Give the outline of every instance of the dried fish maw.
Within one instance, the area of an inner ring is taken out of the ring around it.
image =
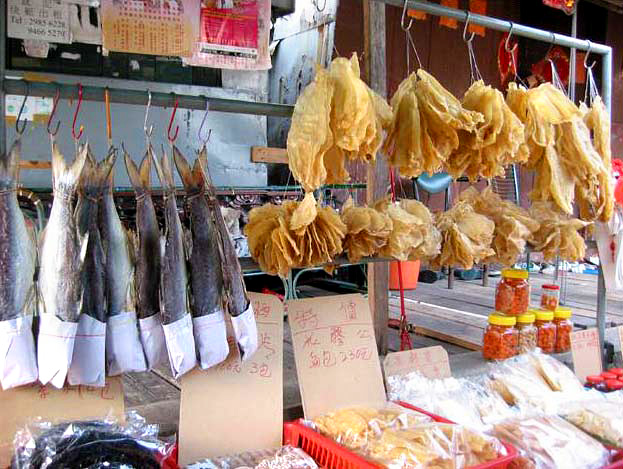
[[[530,213],[534,219],[540,223],[539,230],[534,233],[534,240],[532,243],[535,249],[542,252],[545,260],[552,260],[559,256],[564,260],[573,261],[579,260],[583,258],[585,254],[585,241],[577,231],[591,224],[578,219],[572,218],[558,210],[556,206],[550,202],[534,202],[530,210]]]
[[[289,229],[299,235],[304,231],[306,227],[314,221],[317,215],[317,206],[316,201],[312,192],[305,193],[305,195],[303,200],[293,212],[289,223],[290,223]]]
[[[324,155],[324,166],[326,170],[326,184],[338,184],[346,182],[350,180],[350,176],[345,166],[345,154],[343,150],[336,146],[332,146]]]
[[[365,257],[370,257],[376,255],[382,247],[386,245],[393,226],[390,218],[386,214],[381,213],[370,207],[355,207],[351,198],[344,205],[342,209],[342,220],[345,224],[347,228],[347,232],[344,242],[344,249],[347,253],[348,257],[351,262],[356,262]]]
[[[535,189],[531,192],[530,197],[533,201],[547,201],[552,200],[557,204],[560,209],[569,214],[573,213],[573,206],[575,187],[576,183],[574,177],[565,167],[561,165],[558,155],[553,145],[549,145],[545,148],[544,157],[537,168],[537,173],[534,185]]]
[[[312,191],[324,184],[327,174],[324,164],[324,156],[334,143],[330,125],[331,105],[333,94],[333,83],[327,71],[318,68],[314,81],[304,89],[296,103],[287,140],[288,163],[293,175],[302,185],[306,191]]]

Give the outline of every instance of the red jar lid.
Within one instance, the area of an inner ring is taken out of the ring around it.
[[[618,376],[619,376],[623,375],[623,369],[621,368],[612,368],[607,371],[614,374],[615,374]]]
[[[617,379],[617,375],[613,373],[609,372],[604,372],[600,375],[606,380],[615,380]]]
[[[605,379],[605,378],[599,375],[591,375],[586,377],[586,380],[588,383],[595,384],[603,382]]]
[[[623,389],[623,381],[621,381],[614,379],[615,380],[607,379],[605,383],[609,390],[614,391],[620,390]]]
[[[558,290],[561,288],[557,285],[551,284],[543,284],[542,287],[543,289],[554,290]]]

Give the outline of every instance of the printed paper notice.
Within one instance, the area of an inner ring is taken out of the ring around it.
[[[188,57],[192,55],[193,49],[199,34],[200,0],[102,0],[102,18],[103,46],[106,50],[130,53]]]
[[[602,373],[602,359],[600,350],[598,330],[594,328],[581,331],[572,332],[570,335],[572,355],[575,373],[579,380],[584,383],[586,376],[598,374]]]
[[[4,468],[10,466],[10,461],[13,451],[13,439],[17,430],[23,427],[34,418],[40,417],[45,421],[59,422],[68,420],[87,419],[101,419],[112,416],[122,420],[125,414],[124,407],[124,395],[120,377],[108,377],[105,387],[73,386],[67,386],[60,390],[55,388],[38,383],[4,391],[0,391],[0,412],[2,424],[0,428],[0,467]]]
[[[361,295],[355,294],[287,301],[288,318],[292,334],[297,372],[305,416],[310,419],[331,411],[348,406],[367,405],[380,405],[386,401],[385,392],[368,300]]]
[[[258,328],[258,351],[246,362],[242,364],[233,335],[229,336],[230,354],[224,362],[206,371],[196,369],[182,378],[179,439],[179,462],[181,467],[205,458],[229,455],[262,448],[280,447],[283,429],[283,304],[276,296],[253,293],[248,293],[252,302]]]
[[[390,353],[385,357],[384,364],[385,377],[399,375],[403,375],[411,372],[418,371],[424,376],[432,379],[447,378],[451,377],[451,373],[448,354],[444,348],[440,346],[433,346],[424,348],[409,350],[400,352]]]
[[[69,16],[69,5],[59,0],[7,0],[7,31],[8,37],[22,39],[31,39],[57,43],[71,43]]]

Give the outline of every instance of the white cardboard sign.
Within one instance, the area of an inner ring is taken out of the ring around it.
[[[595,328],[579,331],[575,331],[570,334],[572,356],[576,376],[584,383],[586,376],[598,374],[602,373],[602,360],[600,348],[598,330]]]
[[[69,15],[69,5],[59,0],[7,0],[7,37],[22,39],[32,39],[58,43],[71,43]]]
[[[414,371],[418,371],[424,376],[432,379],[447,378],[451,377],[451,373],[448,354],[444,348],[440,346],[429,347],[390,353],[385,357],[384,364],[385,377],[399,375],[403,375]]]

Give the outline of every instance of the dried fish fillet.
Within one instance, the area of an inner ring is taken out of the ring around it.
[[[377,255],[380,249],[385,246],[392,231],[393,224],[391,218],[386,214],[369,207],[358,207],[354,206],[352,198],[349,198],[342,208],[342,220],[345,224],[347,228],[347,232],[344,242],[344,249],[348,255],[349,261],[356,262],[365,257],[369,257]]]

